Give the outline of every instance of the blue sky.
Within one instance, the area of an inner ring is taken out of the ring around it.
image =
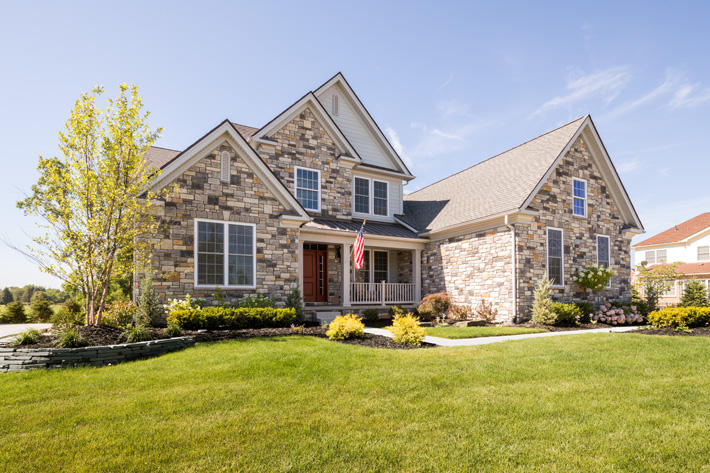
[[[3,218],[0,237],[22,247],[36,231],[33,222],[14,206],[36,179],[36,156],[57,154],[57,135],[78,95],[100,83],[114,96],[119,81],[139,84],[153,124],[165,128],[158,145],[182,149],[225,118],[256,127],[264,124],[306,92],[341,70],[417,176],[410,189],[418,188],[590,112],[649,234],[710,209],[710,152],[706,140],[710,126],[710,57],[709,52],[710,2],[596,2],[573,5],[569,2],[350,2],[339,7],[333,2],[18,2],[2,1],[0,23],[1,94],[0,119],[0,213]],[[0,243],[0,286],[33,283],[59,285],[19,254]]]

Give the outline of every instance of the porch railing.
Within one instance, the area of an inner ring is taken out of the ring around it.
[[[352,304],[378,304],[382,305],[389,304],[399,304],[415,302],[415,288],[413,283],[387,283],[383,281],[379,283],[351,283],[350,298]]]

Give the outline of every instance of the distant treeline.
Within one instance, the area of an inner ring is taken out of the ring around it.
[[[38,293],[42,293],[50,303],[55,304],[64,302],[65,300],[69,298],[69,294],[63,290],[59,289],[47,288],[35,285],[27,285],[23,287],[5,287],[0,295],[0,304],[8,304],[14,301],[19,301],[25,303],[30,303],[34,295]]]

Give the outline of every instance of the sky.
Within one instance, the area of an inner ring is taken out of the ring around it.
[[[710,147],[705,143],[710,129],[710,2],[421,2],[230,2],[79,2],[21,2],[0,0],[0,143],[0,286],[34,284],[58,287],[60,283],[8,245],[24,247],[37,232],[37,222],[15,207],[37,179],[37,156],[57,156],[57,137],[78,95],[100,83],[112,97],[121,82],[138,84],[153,126],[165,129],[156,145],[182,150],[225,118],[259,128],[308,91],[313,89],[341,70],[417,178],[404,189],[415,190],[581,116],[590,113],[648,233],[634,242],[710,209]]]

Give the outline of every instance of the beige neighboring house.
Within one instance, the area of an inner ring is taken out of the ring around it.
[[[586,299],[571,279],[585,264],[606,264],[618,271],[604,295],[608,299],[630,299],[630,240],[644,230],[590,116],[583,117],[408,195],[403,188],[415,178],[340,72],[259,128],[223,121],[182,151],[153,147],[146,157],[161,173],[152,186],[174,185],[178,190],[158,206],[161,231],[154,236],[153,272],[155,284],[162,298],[183,298],[187,293],[210,300],[218,286],[232,302],[247,295],[264,294],[283,304],[289,291],[299,285],[309,313],[324,318],[335,313],[396,305],[415,306],[425,294],[447,290],[456,304],[473,307],[485,300],[495,304],[501,321],[520,321],[529,318],[534,285],[545,276],[554,281],[553,295],[560,300]],[[365,218],[365,268],[355,271],[351,252],[355,236]]]
[[[674,226],[634,245],[635,257],[634,267],[642,265],[651,267],[660,264],[679,263],[675,270],[683,276],[674,282],[667,293],[660,295],[659,305],[663,306],[679,304],[684,288],[684,282],[690,279],[698,279],[707,287],[710,295],[710,212],[706,212]]]

